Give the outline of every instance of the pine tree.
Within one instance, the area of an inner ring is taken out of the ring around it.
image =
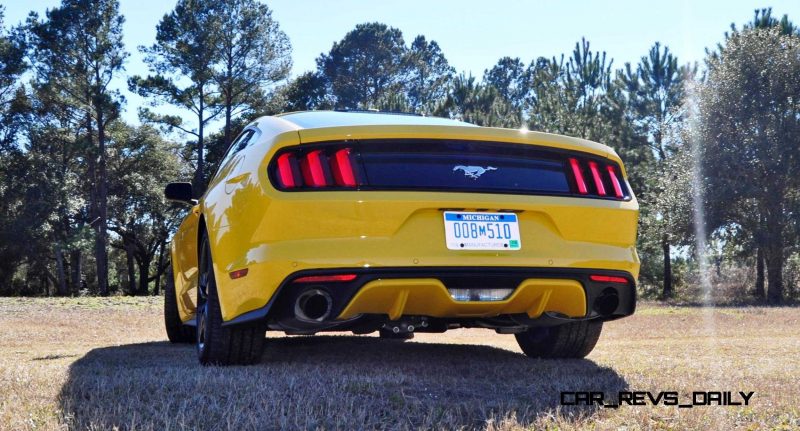
[[[709,230],[733,224],[741,225],[741,220],[760,220],[749,234],[758,236],[766,265],[768,286],[767,299],[771,304],[783,301],[783,270],[787,245],[797,238],[790,227],[795,219],[796,191],[800,185],[800,105],[796,102],[800,88],[800,36],[784,33],[781,26],[766,28],[746,28],[742,31],[734,30],[716,52],[707,55],[708,76],[699,94],[699,131],[703,149],[702,167],[704,172],[714,173],[706,176],[707,187],[714,192],[714,199],[708,199]],[[750,207],[759,212],[757,216],[745,211]]]
[[[122,40],[122,26],[124,19],[119,13],[118,0],[63,0],[61,6],[48,11],[45,20],[41,22],[35,14],[29,20],[37,75],[36,79],[41,91],[58,103],[74,107],[80,115],[72,119],[74,130],[83,130],[90,149],[87,157],[93,182],[91,201],[93,220],[92,225],[95,230],[95,258],[97,266],[98,289],[101,295],[108,295],[108,222],[107,129],[110,123],[117,119],[124,99],[118,92],[110,88],[111,81],[124,71],[124,62],[127,57]]]
[[[219,43],[221,24],[214,11],[215,0],[179,0],[174,9],[163,17],[157,27],[156,43],[152,46],[138,48],[146,55],[145,60],[154,74],[146,77],[136,76],[129,79],[130,90],[150,99],[153,106],[166,103],[188,110],[196,119],[196,127],[186,126],[181,116],[160,114],[146,108],[140,111],[140,115],[145,121],[163,124],[170,130],[176,129],[196,138],[196,167],[193,184],[197,195],[201,194],[205,186],[205,140],[207,124],[222,112],[219,90],[216,86],[214,66],[218,61],[218,54],[214,49]]]
[[[666,174],[668,163],[679,148],[679,140],[669,140],[668,136],[680,136],[669,131],[682,121],[686,81],[694,76],[693,68],[679,66],[677,58],[665,47],[656,42],[650,50],[647,56],[643,56],[634,70],[629,63],[619,75],[637,130],[654,155],[655,165],[652,170]],[[660,206],[656,203],[666,194],[663,186],[669,185],[662,181],[655,181],[655,186],[645,188],[640,196],[646,207],[653,203],[653,208],[645,208],[642,216],[654,218],[646,225],[654,228],[653,234],[658,235],[663,259],[663,285],[662,296],[667,299],[673,295],[673,287],[671,247],[680,233],[676,227],[672,219],[681,217],[672,210],[675,206]],[[652,211],[656,206],[663,211]],[[656,180],[664,175],[655,175]],[[652,232],[644,230],[645,235]]]
[[[266,5],[255,0],[219,0],[213,6],[213,14],[218,23],[219,35],[213,38],[214,44],[212,49],[214,54],[213,77],[218,88],[224,117],[224,148],[227,149],[233,139],[232,120],[242,114],[252,114],[253,109],[261,104],[270,86],[287,78],[291,65],[291,46],[288,38],[272,17],[272,12]]]

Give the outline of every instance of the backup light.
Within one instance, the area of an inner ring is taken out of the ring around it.
[[[468,301],[502,301],[509,297],[514,290],[510,288],[492,289],[469,289],[455,288],[453,289],[447,288],[450,295],[454,300],[463,302]]]

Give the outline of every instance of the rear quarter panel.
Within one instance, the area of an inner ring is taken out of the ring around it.
[[[181,320],[185,322],[193,318],[196,307],[196,295],[198,271],[197,234],[199,215],[199,207],[195,206],[186,216],[173,237],[171,244],[171,254],[174,280],[178,302],[178,309]]]
[[[228,320],[236,315],[236,310],[252,309],[265,305],[262,299],[253,300],[252,291],[263,290],[263,279],[256,274],[251,274],[232,283],[228,272],[247,267],[248,255],[257,229],[262,225],[264,212],[273,200],[266,192],[271,187],[267,179],[266,164],[274,148],[299,144],[300,140],[294,126],[280,119],[266,124],[257,124],[262,133],[258,141],[233,157],[229,166],[223,166],[211,183],[201,203],[206,230],[208,234],[223,319]]]

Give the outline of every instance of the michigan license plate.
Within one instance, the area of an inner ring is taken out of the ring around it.
[[[453,250],[520,250],[521,244],[517,214],[511,213],[463,212],[445,211],[444,216],[444,223],[447,248]]]

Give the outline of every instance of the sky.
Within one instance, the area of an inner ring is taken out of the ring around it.
[[[409,45],[416,35],[422,34],[429,40],[437,41],[451,65],[458,71],[480,77],[503,56],[519,57],[526,63],[540,56],[548,57],[570,54],[576,43],[583,37],[590,41],[592,49],[607,52],[617,68],[627,62],[636,63],[656,41],[669,47],[681,63],[702,62],[706,47],[715,47],[733,22],[739,26],[752,19],[755,8],[772,7],[774,17],[786,14],[796,22],[800,22],[800,0],[773,0],[768,3],[750,0],[694,1],[690,0],[653,2],[626,0],[605,1],[505,0],[484,1],[470,0],[271,0],[266,2],[273,11],[273,16],[292,42],[293,76],[315,68],[315,59],[359,23],[379,21],[400,29]],[[146,75],[148,70],[136,48],[141,45],[150,45],[155,41],[156,26],[160,19],[174,7],[175,0],[120,0],[122,14],[126,17],[124,41],[131,55],[126,65],[126,75]],[[7,26],[22,22],[31,10],[43,15],[46,10],[60,5],[60,0],[0,0],[5,7],[5,22]],[[128,99],[124,119],[137,123],[136,108],[146,102],[126,89],[125,76],[116,83]]]

